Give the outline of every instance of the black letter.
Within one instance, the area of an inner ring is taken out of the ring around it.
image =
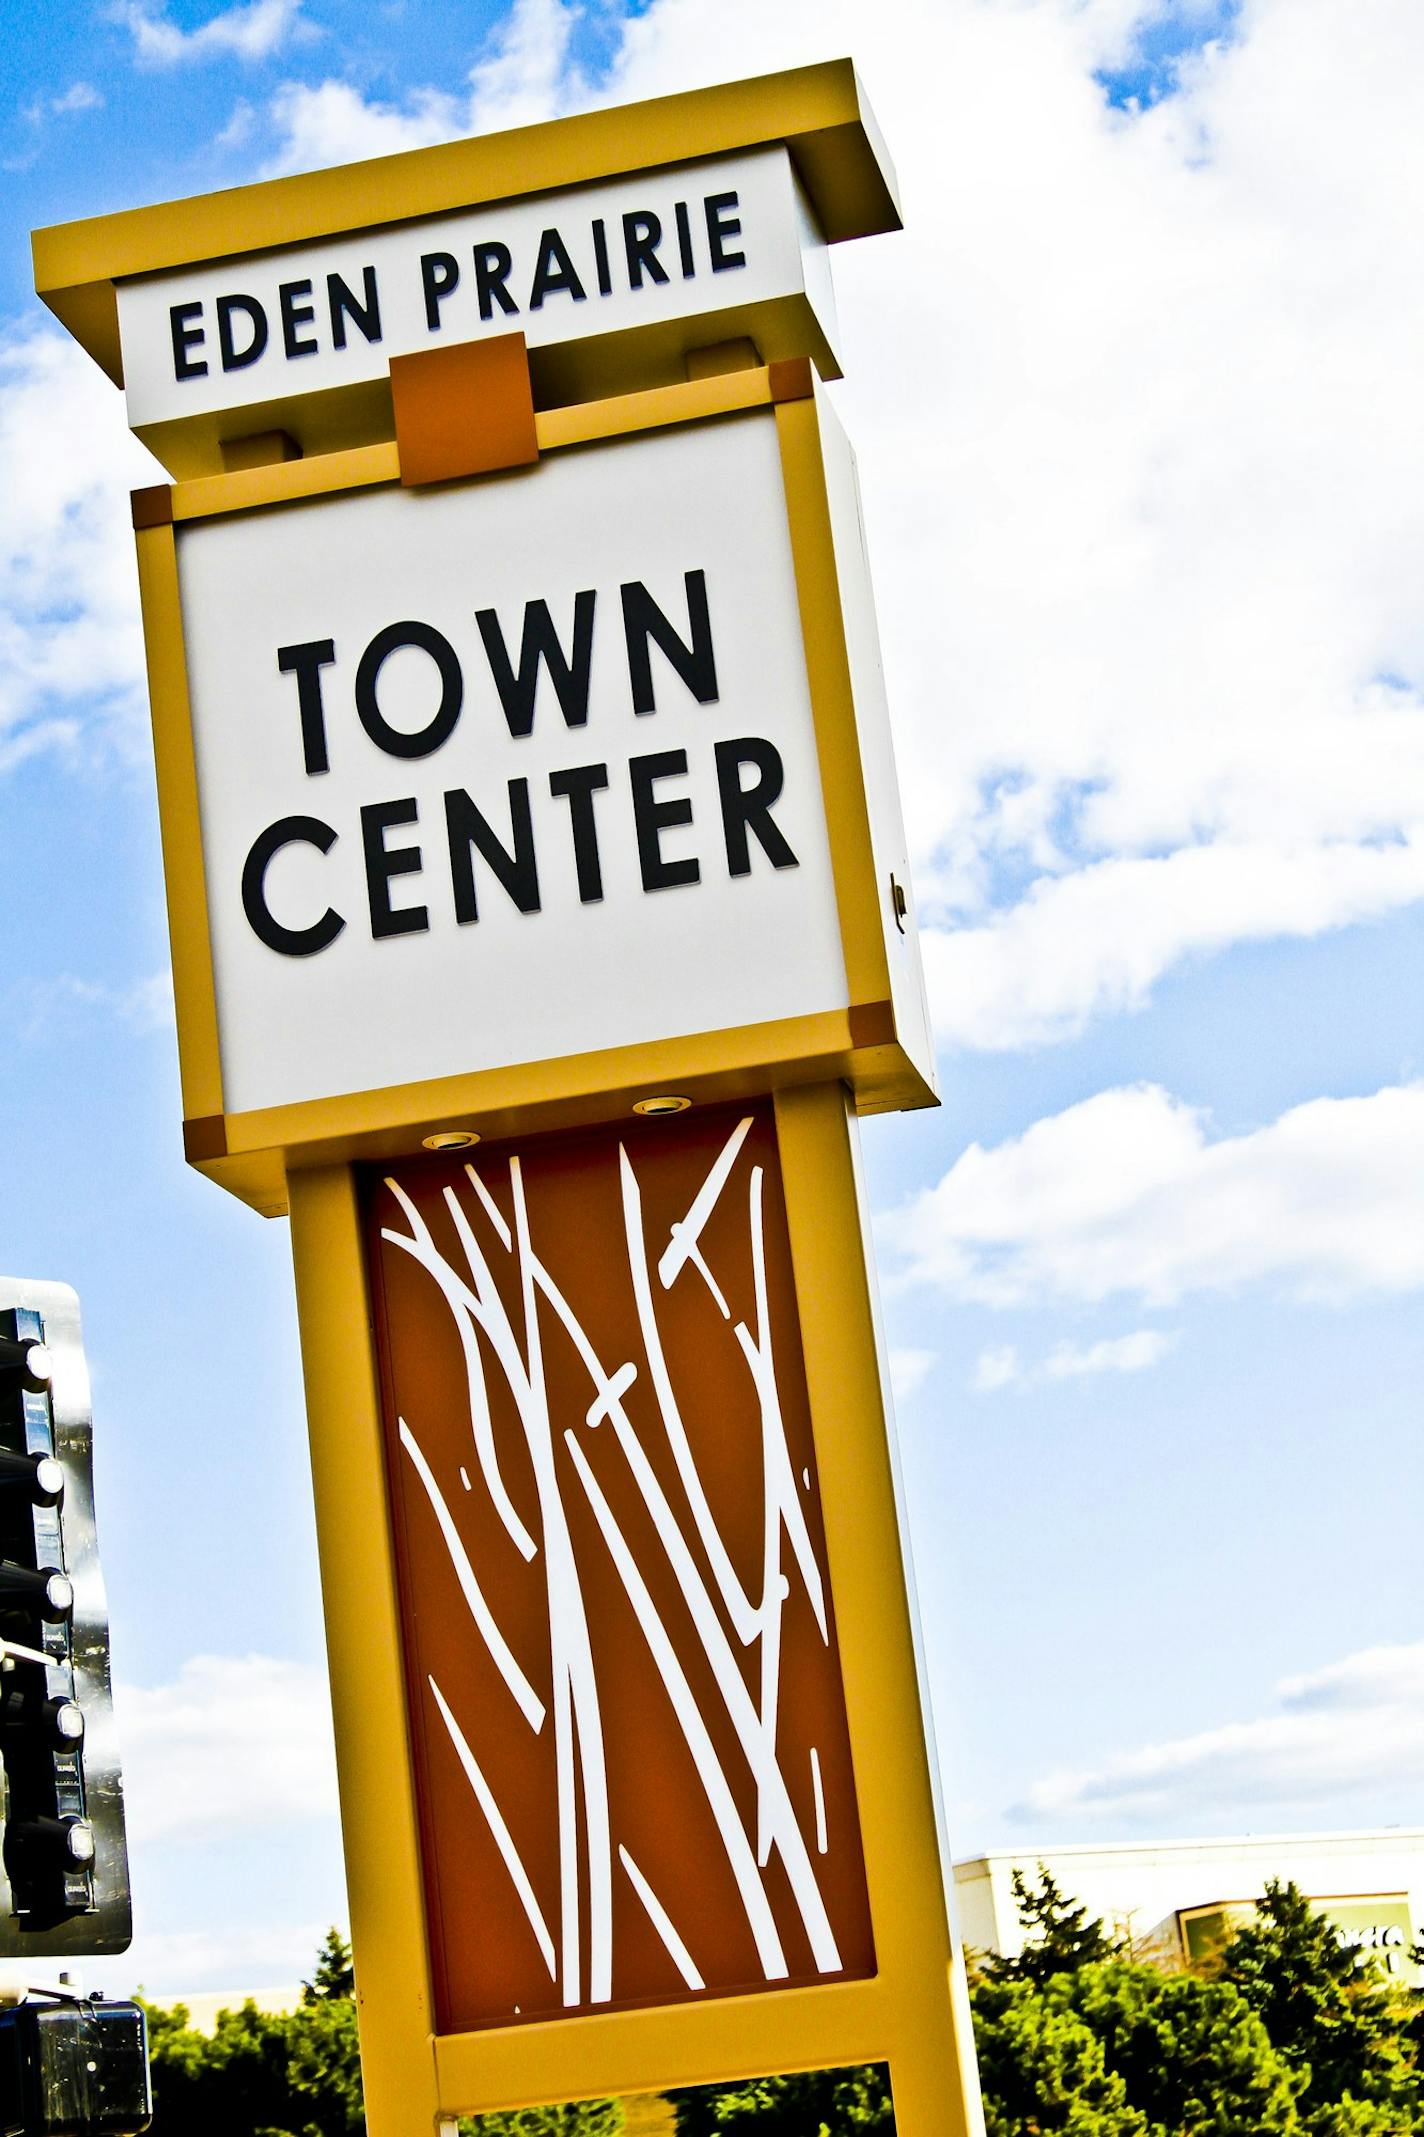
[[[684,280],[692,278],[695,273],[695,264],[692,246],[690,222],[686,202],[679,201],[675,205],[675,218],[681,268]]]
[[[342,931],[346,923],[330,906],[318,921],[303,929],[291,929],[274,919],[265,901],[265,874],[272,859],[283,846],[298,842],[309,843],[325,855],[336,841],[337,832],[317,818],[299,815],[283,818],[263,831],[254,843],[244,865],[241,882],[242,907],[255,934],[269,948],[281,954],[296,957],[314,954],[326,948]]]
[[[456,919],[461,924],[476,922],[478,914],[471,849],[477,849],[521,914],[541,910],[527,779],[508,781],[513,851],[506,851],[465,789],[448,790],[444,798]]]
[[[556,228],[543,231],[529,303],[530,310],[541,308],[546,295],[566,289],[576,302],[585,300],[586,292],[565,246]]]
[[[175,381],[207,376],[208,366],[206,360],[191,360],[188,355],[189,349],[201,346],[205,338],[203,326],[187,323],[201,317],[203,307],[200,300],[170,307],[170,326],[173,350]]]
[[[308,278],[279,285],[278,295],[282,322],[285,354],[290,359],[319,352],[316,337],[303,340],[298,338],[298,329],[314,322],[315,308],[313,303],[297,301],[311,297],[312,281]]]
[[[389,852],[385,846],[385,831],[391,827],[417,821],[417,803],[411,798],[366,806],[360,811],[372,937],[377,940],[400,934],[426,931],[429,926],[427,908],[420,906],[396,910],[390,904],[390,878],[399,875],[422,872],[423,864],[420,847],[408,847]]]
[[[335,272],[327,274],[327,291],[333,346],[343,350],[347,344],[347,315],[358,325],[368,344],[382,340],[375,267],[367,265],[363,270],[363,300],[359,302],[343,278]]]
[[[297,681],[304,765],[308,775],[324,773],[329,769],[320,669],[335,661],[334,641],[326,640],[278,648],[277,661],[280,673],[295,673]]]
[[[247,295],[236,294],[219,297],[216,302],[216,309],[222,369],[227,372],[248,366],[263,354],[268,341],[268,328],[265,310],[257,300]],[[246,314],[251,330],[249,342],[245,350],[237,351],[232,330],[232,313],[240,310]]]
[[[725,240],[740,235],[742,226],[738,215],[728,212],[738,208],[738,195],[735,190],[705,198],[705,211],[711,264],[714,271],[745,266],[745,252],[731,252],[726,249]]]
[[[361,659],[354,684],[357,714],[370,738],[387,753],[404,759],[427,756],[446,742],[458,719],[463,699],[463,678],[455,650],[441,632],[419,621],[404,621],[381,629],[371,641]],[[391,653],[406,646],[418,647],[429,655],[439,669],[442,691],[440,706],[427,726],[411,734],[391,727],[379,709],[376,688],[382,666]]]
[[[645,269],[655,284],[666,283],[670,278],[655,255],[662,234],[660,219],[652,212],[624,213],[622,220],[630,288],[641,289]]]
[[[729,872],[733,878],[751,873],[748,834],[751,829],[776,870],[799,865],[798,859],[769,813],[783,789],[784,771],[781,756],[770,740],[751,737],[715,743],[715,756]],[[739,767],[744,763],[754,766],[759,774],[755,785],[747,791],[742,788]]]
[[[551,795],[568,799],[580,902],[585,904],[602,901],[603,887],[592,794],[608,787],[606,764],[592,764],[551,773],[549,781]]]
[[[427,325],[431,331],[439,331],[441,324],[439,313],[441,302],[457,285],[459,278],[459,267],[454,257],[447,253],[438,252],[422,256],[421,269]]]
[[[699,862],[694,858],[670,861],[663,858],[660,846],[661,830],[693,822],[691,799],[684,797],[674,801],[656,802],[651,791],[658,780],[687,773],[687,756],[684,749],[631,758],[629,765],[641,875],[645,892],[699,881]]]
[[[604,296],[611,294],[612,288],[609,258],[604,220],[596,218],[590,223],[599,291]]]
[[[517,677],[513,670],[495,609],[478,611],[476,619],[511,737],[528,737],[532,731],[541,660],[547,664],[567,727],[583,726],[587,722],[595,592],[589,589],[576,594],[572,659],[566,657],[544,600],[526,602]]]
[[[491,242],[473,247],[480,318],[487,322],[492,316],[495,299],[505,314],[516,314],[519,306],[510,295],[506,286],[512,263],[509,247],[497,242]]]
[[[684,574],[692,639],[691,646],[685,645],[641,581],[625,583],[621,589],[626,645],[635,714],[643,715],[656,710],[648,641],[654,640],[700,704],[718,701],[718,689],[704,575],[701,569]]]

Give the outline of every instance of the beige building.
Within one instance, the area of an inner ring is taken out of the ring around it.
[[[1424,1827],[1394,1827],[1375,1831],[1051,1847],[991,1853],[955,1864],[954,1876],[961,1933],[971,1949],[1015,1954],[1024,1943],[1011,1888],[1015,1869],[1032,1879],[1042,1864],[1063,1891],[1142,1957],[1172,1966],[1205,1956],[1251,1914],[1269,1879],[1293,1882],[1334,1924],[1343,1943],[1373,1955],[1393,1977],[1416,1986],[1424,1985],[1424,1974],[1410,1959],[1410,1949],[1424,1932]]]

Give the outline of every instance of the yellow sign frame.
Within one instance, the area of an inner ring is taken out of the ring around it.
[[[116,384],[124,383],[117,300],[119,282],[483,206],[784,144],[826,239],[831,244],[901,228],[894,170],[851,60],[842,59],[203,195],[37,229],[32,238],[35,285],[40,298]],[[247,409],[243,422],[213,416],[177,417],[145,428],[142,434],[166,467],[185,477],[218,463],[224,435],[295,426],[309,455],[332,452],[360,438],[390,435],[389,382],[376,381],[317,393],[291,392]],[[683,375],[684,351],[696,341],[692,319],[552,347],[538,358],[552,401],[584,400]],[[828,376],[835,358],[808,308],[775,298],[739,322],[735,304],[710,339],[756,334],[774,357],[813,352]],[[636,381],[630,374],[629,340],[643,346]]]
[[[540,452],[772,407],[777,424],[849,999],[845,1009],[240,1113],[225,1106],[174,527],[192,521],[399,482],[399,447],[392,442],[135,492],[139,573],[151,700],[177,1016],[186,1153],[191,1163],[265,1215],[285,1212],[291,1167],[392,1157],[415,1150],[431,1130],[472,1125],[488,1136],[620,1117],[642,1092],[672,1088],[704,1103],[798,1082],[844,1079],[864,1112],[937,1104],[924,1030],[904,1030],[887,957],[899,883],[877,871],[812,368],[804,359],[541,413],[536,418]]]
[[[889,2065],[899,2137],[983,2137],[965,1981],[946,1896],[946,1866],[893,1443],[886,1430],[889,1400],[857,1162],[856,1121],[844,1087],[826,1082],[776,1093],[776,1119],[878,1969],[875,1977],[446,2035],[435,2034],[378,1388],[368,1329],[370,1310],[355,1171],[345,1164],[297,1170],[291,1178],[292,1230],[336,1735],[368,2122],[374,2137],[427,2137],[456,2115],[865,2062]]]

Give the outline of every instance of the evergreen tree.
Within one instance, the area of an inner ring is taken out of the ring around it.
[[[883,2073],[873,2065],[848,2068],[753,2080],[731,2085],[690,2088],[672,2095],[678,2137],[760,2137],[885,2137],[893,2137],[894,2121]]]
[[[1220,1972],[1258,2012],[1272,2043],[1301,2079],[1301,2118],[1312,2132],[1341,2137],[1418,2129],[1424,2104],[1411,2043],[1398,2022],[1392,1998],[1370,1968],[1342,1947],[1330,1923],[1313,1909],[1293,1883],[1269,1882],[1256,1919],[1242,1926],[1222,1953]]]
[[[364,2137],[365,2123],[354,1995],[334,1992],[316,1994],[288,2019],[288,2078],[293,2098],[289,2111],[295,2131],[306,2137]]]
[[[523,2109],[462,2119],[458,2125],[461,2137],[615,2137],[624,2129],[624,2110],[621,2100],[603,2099],[550,2107]]]
[[[150,2062],[154,2076],[154,2137],[348,2137],[363,2130],[359,2100],[359,2063],[355,2054],[355,2006],[345,2057],[311,2055],[299,2080],[292,2068],[305,2044],[295,2020],[307,2013],[271,2013],[248,2001],[239,2011],[221,2011],[212,2035],[190,2028],[185,2007],[162,2012],[149,2006]]]
[[[236,2011],[222,2011],[211,2036],[194,2030],[182,2005],[168,2010],[146,2004],[155,2099],[153,2137],[365,2137],[351,1947],[334,1927],[322,1942],[312,1980],[304,1984],[299,2008],[287,2014],[262,2013],[251,2000]],[[458,2124],[463,2137],[616,2137],[625,2124],[621,2101],[595,2101],[472,2118]]]
[[[1025,1936],[1023,1950],[1016,1956],[992,1955],[981,1963],[981,1973],[992,1981],[1023,1981],[1040,1987],[1054,1976],[1113,1958],[1116,1948],[1099,1920],[1089,1920],[1086,1904],[1070,1902],[1046,1867],[1040,1862],[1037,1882],[1033,1885],[1017,1868],[1012,1875],[1013,1898]]]
[[[333,1925],[328,1931],[319,1952],[313,1981],[303,1983],[303,2003],[354,1997],[354,1972],[351,1948]]]
[[[1166,1974],[1144,1965],[1119,1960],[1055,1976],[1043,1993],[1050,2009],[1069,2009],[1099,2041],[1107,2070],[1122,2082],[1126,2097],[1155,2131],[1174,2137],[1239,2137],[1247,2131],[1266,2137],[1292,2137],[1301,2130],[1295,2102],[1300,2078],[1272,2045],[1261,2019],[1236,1989],[1225,1981],[1208,1982],[1188,1974]]]
[[[1131,2103],[1122,2077],[1108,2069],[1101,2042],[1063,1998],[1051,2000],[1026,1980],[982,1979],[972,1996],[987,2137],[1048,2137],[1048,2133],[1067,2133],[1067,2137],[1157,2137],[1139,2109]]]

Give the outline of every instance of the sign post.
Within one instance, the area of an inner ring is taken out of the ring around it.
[[[892,180],[852,71],[845,63],[376,163],[38,236],[41,293],[128,387],[131,419],[179,479],[135,497],[190,1161],[259,1210],[292,1217],[369,2120],[374,2137],[431,2131],[463,2113],[867,2061],[887,2063],[901,2137],[981,2130],[961,1958],[954,1943],[856,1147],[856,1112],[934,1104],[933,1067],[851,455],[819,382],[837,372],[826,243],[897,225]]]

